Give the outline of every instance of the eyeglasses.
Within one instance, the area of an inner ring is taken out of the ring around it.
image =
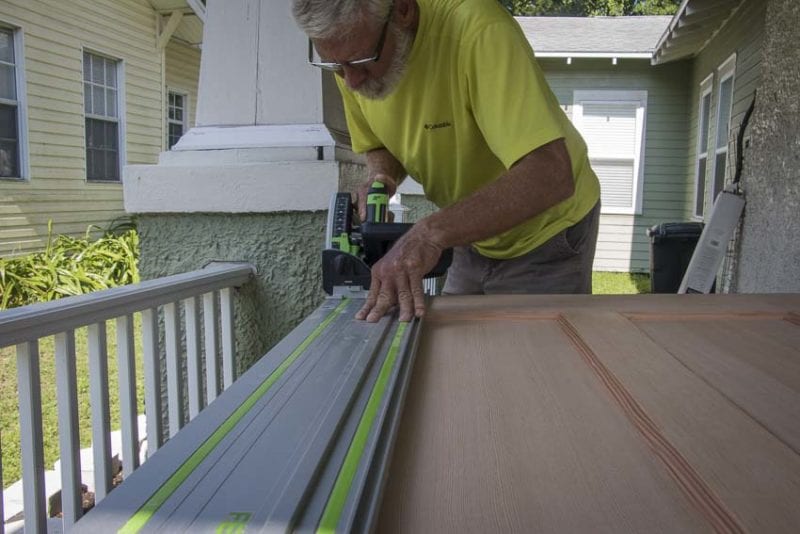
[[[342,72],[344,67],[359,68],[363,68],[368,65],[379,61],[383,50],[389,24],[392,15],[393,7],[393,1],[390,6],[387,19],[383,27],[378,41],[376,46],[374,55],[370,57],[340,63],[332,62],[314,61],[314,49],[312,41],[309,38],[308,45],[308,61],[310,65],[326,70],[338,73]]]

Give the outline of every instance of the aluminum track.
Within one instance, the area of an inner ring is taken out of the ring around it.
[[[379,510],[383,486],[416,351],[420,322],[400,323],[395,315],[372,325],[352,318],[364,301],[360,299],[329,299],[230,387],[74,526],[77,532],[334,532],[370,532]]]

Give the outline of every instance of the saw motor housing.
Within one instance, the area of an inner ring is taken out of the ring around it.
[[[371,267],[382,258],[395,242],[414,225],[410,223],[364,222],[359,226],[355,226],[352,200],[349,193],[335,193],[332,198],[329,211],[325,248],[322,252],[323,280],[323,289],[330,295],[334,295],[336,288],[344,288],[351,292],[355,290],[369,290],[371,279]],[[439,261],[432,271],[426,274],[425,278],[432,278],[444,275],[452,260],[452,249],[446,249],[442,254]]]

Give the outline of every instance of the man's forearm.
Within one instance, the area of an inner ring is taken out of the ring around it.
[[[405,177],[406,171],[400,162],[385,148],[368,151],[366,155],[367,161],[368,179],[369,183],[376,179],[383,181],[388,177],[393,183],[385,185],[390,186],[391,194],[395,193],[397,188]]]
[[[442,249],[468,244],[497,235],[512,228],[574,195],[574,180],[572,174],[570,158],[563,139],[559,139],[535,150],[524,157],[501,177],[462,200],[417,222],[418,230],[423,232],[427,239]]]

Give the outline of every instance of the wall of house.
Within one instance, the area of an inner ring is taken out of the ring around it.
[[[746,151],[742,182],[746,203],[732,287],[732,291],[745,293],[780,292],[800,292],[800,168],[800,55],[797,44],[800,40],[800,4],[795,0],[771,0],[768,6],[763,52],[762,77],[755,109],[748,132],[752,140],[751,148]]]
[[[68,8],[62,0],[3,0],[0,4],[0,22],[22,29],[24,39],[24,62],[27,85],[28,136],[30,179],[23,182],[0,180],[0,256],[7,257],[41,248],[46,243],[48,221],[52,220],[54,233],[82,235],[90,224],[106,225],[111,220],[123,214],[121,183],[86,183],[82,67],[82,54],[85,49],[120,59],[124,62],[126,110],[125,118],[127,163],[154,163],[162,146],[162,127],[161,54],[157,52],[155,42],[156,15],[147,0],[77,0],[69,2]]]
[[[173,40],[166,46],[166,84],[168,88],[188,95],[188,110],[187,131],[195,125],[197,101],[197,93],[199,76],[201,52],[199,48],[179,43]]]
[[[645,231],[654,224],[683,220],[687,187],[685,183],[685,156],[687,148],[689,65],[683,62],[654,67],[645,59],[620,59],[615,67],[609,59],[586,59],[574,58],[569,66],[564,59],[539,59],[549,83],[568,116],[572,117],[573,91],[578,90],[628,90],[647,91],[647,108],[645,138],[643,202],[641,215],[602,214],[594,266],[595,270],[645,272],[649,270],[649,240]]]
[[[710,197],[710,188],[714,175],[712,140],[716,139],[716,122],[718,111],[717,97],[720,80],[717,69],[736,52],[733,105],[731,114],[730,129],[731,136],[735,136],[743,117],[753,98],[753,94],[761,79],[760,65],[762,56],[762,43],[764,36],[764,22],[766,2],[758,0],[744,2],[717,34],[694,58],[692,67],[690,107],[690,140],[686,178],[685,219],[693,218],[695,194],[699,104],[701,96],[701,84],[710,74],[714,74],[709,123],[709,162],[706,168],[705,214],[709,214],[713,201]],[[735,150],[730,143],[726,173],[726,183],[731,182],[733,175]]]

